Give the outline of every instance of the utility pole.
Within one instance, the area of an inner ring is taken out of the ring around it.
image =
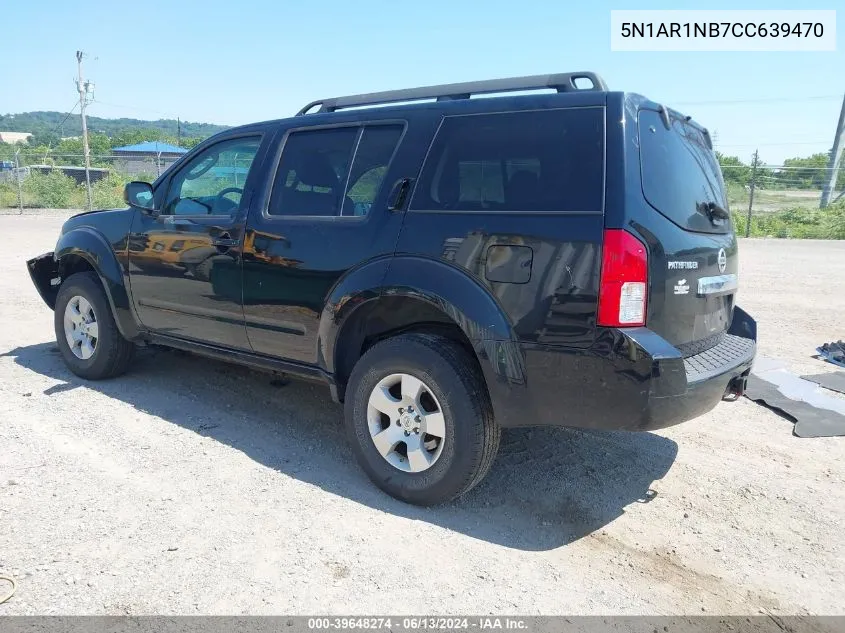
[[[93,208],[90,174],[90,153],[88,137],[86,113],[85,109],[88,102],[88,94],[91,82],[83,81],[82,66],[83,51],[76,51],[76,56],[78,64],[78,69],[77,88],[79,95],[81,115],[82,135],[86,185],[88,211]]]
[[[177,117],[177,146],[181,146],[181,125],[179,117]]]
[[[843,97],[843,102],[837,126],[837,128],[827,168],[828,178],[824,186],[820,202],[820,209],[827,207],[835,190],[843,151],[843,146],[845,146],[845,97]]]
[[[751,168],[749,203],[747,215],[745,237],[749,237],[750,235],[753,203],[756,183],[756,176],[759,160],[758,150],[755,150],[753,157]]]

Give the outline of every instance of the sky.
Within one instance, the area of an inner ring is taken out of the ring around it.
[[[814,0],[808,9],[840,9],[837,15],[838,46],[836,52],[611,52],[610,47],[610,9],[796,9],[799,2],[777,0],[733,2],[720,1],[622,2],[559,0],[426,0],[422,2],[375,0],[147,0],[127,4],[110,0],[43,0],[36,2],[0,0],[4,36],[0,66],[0,113],[40,110],[68,111],[75,103],[76,49],[85,51],[85,74],[97,87],[89,115],[149,119],[168,118],[233,125],[290,116],[306,103],[317,98],[451,82],[590,69],[603,76],[611,89],[636,92],[691,115],[714,133],[718,150],[747,160],[757,147],[764,162],[777,165],[785,158],[827,151],[831,147],[845,87],[845,10],[840,1]]]

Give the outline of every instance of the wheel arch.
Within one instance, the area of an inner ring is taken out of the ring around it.
[[[524,362],[512,324],[491,293],[467,273],[447,263],[423,257],[394,257],[382,272],[379,287],[367,287],[362,283],[350,284],[357,291],[341,294],[335,302],[329,301],[321,323],[321,359],[327,372],[334,376],[338,400],[343,400],[347,380],[356,362],[376,342],[402,333],[413,332],[435,333],[453,340],[463,346],[476,361],[488,386],[493,381],[504,381],[514,384],[524,384],[525,377]],[[491,390],[494,407],[496,398]]]
[[[59,275],[63,283],[65,279],[74,273],[88,271],[94,272],[99,278],[118,329],[125,339],[133,340],[141,334],[134,317],[124,275],[114,250],[103,234],[90,227],[79,227],[62,235],[57,243],[54,255]]]

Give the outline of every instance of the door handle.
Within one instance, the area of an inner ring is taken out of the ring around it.
[[[395,183],[388,199],[388,210],[392,212],[401,211],[404,205],[412,183],[412,179],[408,178],[402,178]]]
[[[212,237],[211,242],[213,246],[223,249],[238,246],[240,242],[238,239],[232,239],[229,232],[224,230],[217,235]]]

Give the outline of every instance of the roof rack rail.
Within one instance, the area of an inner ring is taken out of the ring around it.
[[[603,79],[595,73],[586,71],[507,78],[431,86],[354,95],[317,100],[310,103],[297,112],[297,116],[306,114],[316,106],[320,106],[318,113],[331,112],[345,108],[430,99],[435,98],[440,101],[467,99],[474,95],[551,88],[560,92],[583,91],[607,91],[607,86]],[[591,87],[580,88],[575,83],[579,78],[591,81]]]

